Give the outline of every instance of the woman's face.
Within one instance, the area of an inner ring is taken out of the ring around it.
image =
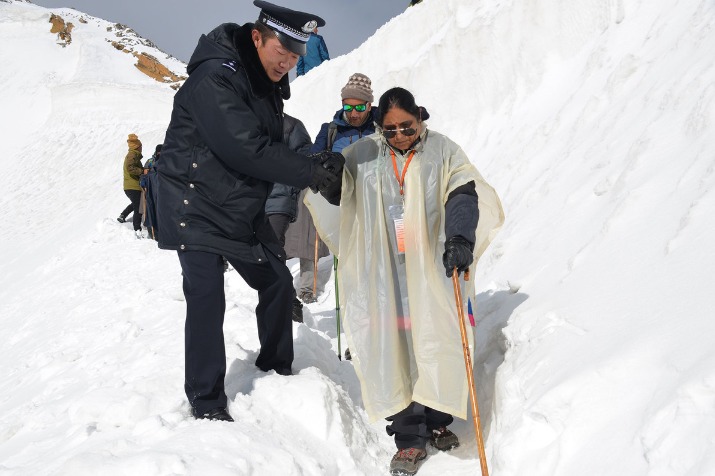
[[[391,145],[396,148],[402,150],[406,150],[417,138],[421,132],[421,123],[417,117],[398,107],[393,107],[387,111],[384,117],[382,126],[383,134]]]

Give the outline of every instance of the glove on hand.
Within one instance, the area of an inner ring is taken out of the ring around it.
[[[309,185],[310,189],[315,193],[326,188],[332,183],[336,182],[340,179],[337,176],[321,166],[321,165],[316,163],[313,169],[313,174],[311,178],[311,182]]]
[[[443,256],[443,263],[445,267],[447,277],[452,277],[454,267],[457,267],[458,274],[467,270],[473,261],[473,244],[461,236],[457,235],[447,239],[445,243],[445,250]]]
[[[308,156],[316,165],[314,168],[313,177],[310,186],[311,190],[315,193],[334,186],[335,181],[341,182],[342,176],[342,171],[345,160],[343,156],[339,153],[325,150]]]
[[[321,194],[330,204],[337,206],[340,205],[342,181],[340,179],[319,191]]]
[[[339,176],[342,174],[342,170],[345,160],[341,153],[325,150],[320,152],[309,155],[310,158],[319,163],[326,169]]]

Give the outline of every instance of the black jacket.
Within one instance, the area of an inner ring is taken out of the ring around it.
[[[205,251],[254,262],[266,262],[264,247],[282,258],[283,251],[265,216],[264,209],[266,200],[275,182],[303,188],[309,185],[314,164],[305,156],[292,151],[282,141],[283,100],[290,96],[287,74],[279,83],[273,83],[265,73],[251,38],[252,24],[238,25],[222,24],[207,35],[202,35],[187,68],[189,77],[175,96],[171,119],[163,145],[161,160],[157,165],[157,217],[159,231],[159,247],[164,249]]]
[[[291,222],[295,222],[298,211],[298,199],[301,189],[297,187],[276,183],[273,188],[267,200],[265,208],[266,215],[279,214],[284,214],[291,217]],[[283,141],[292,150],[302,153],[308,153],[312,145],[311,138],[302,122],[295,118],[286,114],[284,117]]]

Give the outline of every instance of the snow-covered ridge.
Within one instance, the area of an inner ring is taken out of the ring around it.
[[[140,70],[137,64],[142,59],[159,58],[173,77],[182,74],[186,67],[182,62],[158,50],[131,30],[68,8],[48,9],[24,2],[0,3],[0,35],[3,39],[3,47],[0,51],[0,80],[4,86],[0,91],[0,101],[9,120],[2,126],[3,142],[6,152],[0,159],[3,167],[22,163],[22,174],[13,174],[7,178],[5,192],[1,200],[7,225],[17,230],[18,236],[0,251],[0,258],[10,261],[28,259],[35,264],[48,258],[49,254],[36,252],[42,247],[34,237],[51,242],[65,230],[82,233],[72,219],[57,226],[51,218],[61,216],[67,208],[67,202],[46,199],[55,189],[73,190],[81,183],[89,182],[99,187],[97,197],[89,199],[93,192],[83,196],[85,206],[103,208],[107,190],[117,191],[122,196],[121,184],[116,179],[126,147],[127,133],[140,133],[148,149],[162,141],[170,113],[175,83],[160,81]],[[31,226],[23,225],[26,219],[12,204],[20,199],[25,210],[37,210]],[[63,40],[57,35],[64,31],[71,35]],[[52,24],[53,15],[63,20]],[[112,43],[122,47],[121,52]]]

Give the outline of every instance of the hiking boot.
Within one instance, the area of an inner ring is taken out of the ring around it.
[[[125,223],[126,219],[126,216],[124,214],[120,214],[117,220],[120,223]]]
[[[448,451],[457,447],[460,445],[458,438],[456,435],[445,427],[440,427],[440,428],[433,430],[430,439],[431,445],[441,451]]]
[[[234,422],[233,418],[230,415],[225,408],[219,407],[207,411],[202,413],[197,413],[196,409],[192,409],[192,415],[197,419],[205,419],[215,421],[219,421]]]
[[[260,366],[256,365],[261,371],[266,372],[274,371],[279,375],[285,376],[289,376],[293,375],[292,368],[288,367],[268,367]]]
[[[302,291],[299,296],[300,300],[304,303],[306,304],[316,302],[317,300],[312,291]]]
[[[427,453],[425,449],[413,448],[405,448],[397,451],[397,452],[393,457],[390,464],[390,474],[393,476],[412,476],[418,471],[418,463],[426,457]]]
[[[347,360],[351,360],[352,358],[351,353],[349,348],[346,348],[344,355],[346,361]]]
[[[294,298],[292,308],[292,319],[294,322],[303,323],[303,309],[302,311],[303,304],[296,298]]]

